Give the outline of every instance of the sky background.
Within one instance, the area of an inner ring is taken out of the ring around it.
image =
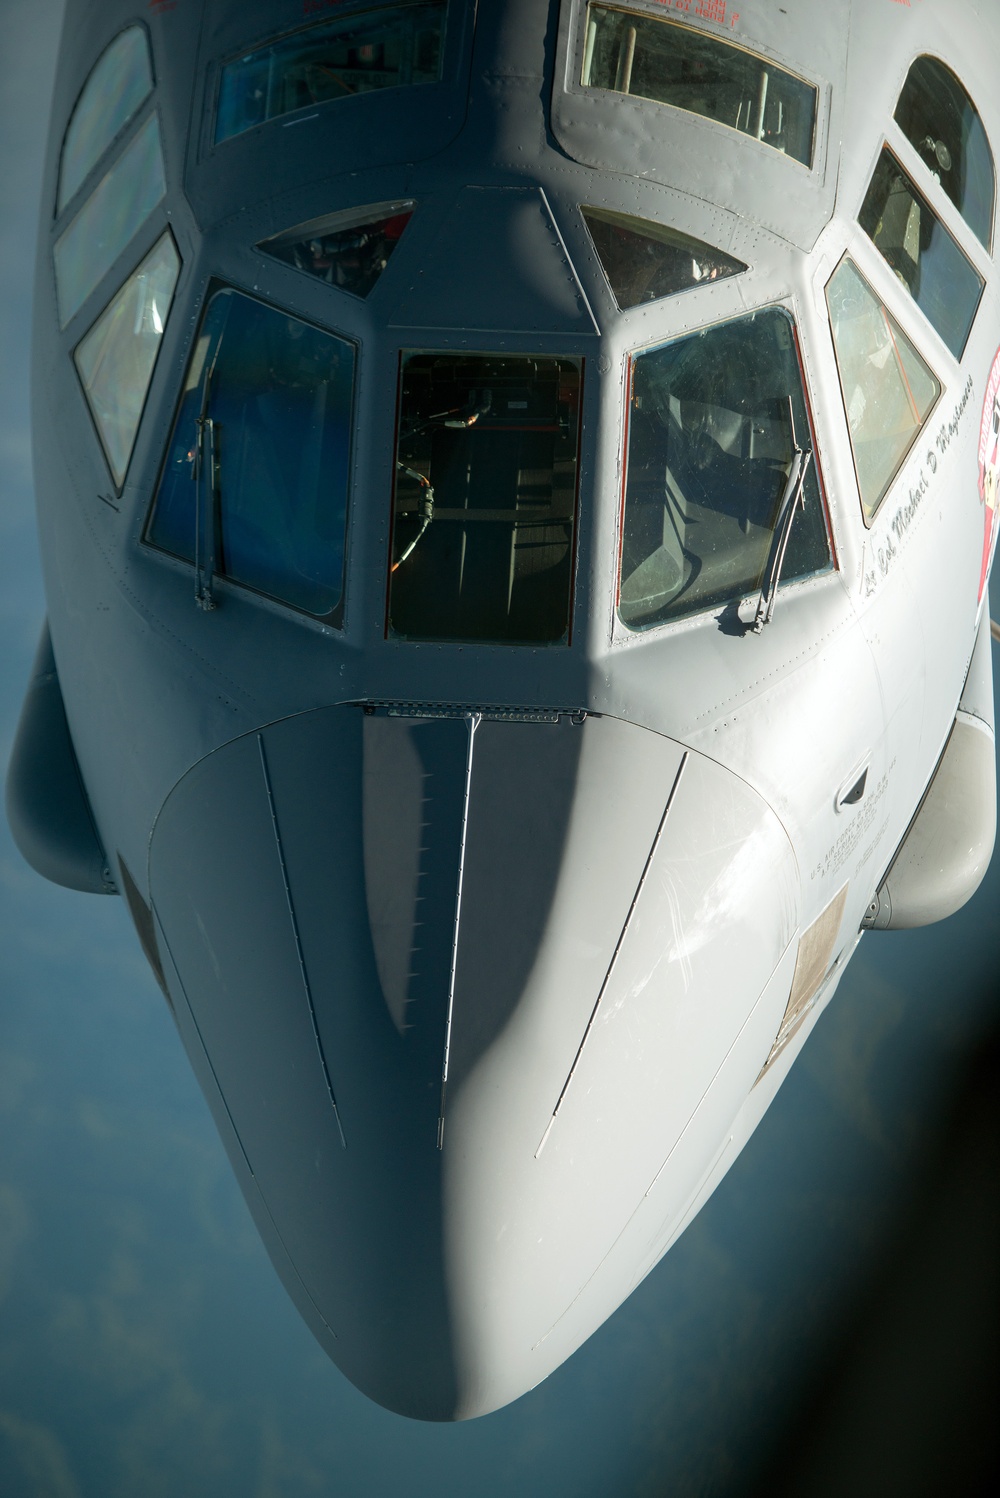
[[[60,891],[24,866],[0,818],[0,1496],[13,1498],[438,1498],[685,1498],[689,1495],[916,1498],[979,1493],[996,1458],[997,1065],[1000,872],[995,865],[970,906],[939,928],[865,937],[836,996],[754,1138],[699,1218],[620,1311],[560,1371],[509,1409],[463,1426],[429,1427],[385,1413],[356,1392],[318,1348],[281,1288],[253,1228],[160,993],[146,967],[121,901]],[[0,761],[5,766],[44,610],[32,507],[28,382],[32,267],[42,157],[62,0],[0,0]]]

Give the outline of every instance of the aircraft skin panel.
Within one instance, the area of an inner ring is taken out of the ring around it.
[[[893,115],[916,57],[936,57],[968,93],[996,162],[1000,109],[985,60],[998,51],[1000,20],[981,6],[805,0],[679,6],[502,0],[449,6],[442,39],[434,0],[371,10],[389,30],[351,43],[364,5],[293,16],[265,0],[150,8],[69,0],[57,76],[37,260],[32,389],[39,528],[51,637],[69,738],[109,877],[150,922],[178,1025],[272,1259],[322,1346],[371,1398],[423,1419],[468,1418],[516,1397],[571,1353],[656,1262],[733,1162],[830,999],[948,743],[985,741],[993,672],[976,643],[1000,514],[1000,312],[992,257],[948,175],[958,136],[909,137]],[[166,190],[123,249],[111,224],[94,288],[60,327],[57,244],[155,115]],[[110,473],[74,355],[130,283],[151,375],[125,471]],[[62,142],[93,68],[130,25],[148,42],[152,85],[57,210]],[[799,940],[842,893],[844,910],[798,1031],[765,1068],[786,1014]],[[335,407],[345,553],[314,556],[316,473]],[[663,65],[658,28],[738,89],[732,120]],[[169,309],[129,280],[168,231],[181,264]],[[934,307],[940,254],[961,256],[978,305]],[[984,772],[966,824],[978,872],[989,855],[993,780]],[[236,328],[205,309],[239,305],[267,337],[238,351]],[[255,97],[250,72],[272,53],[285,93]],[[870,223],[863,209],[889,159],[893,198]],[[375,209],[408,205],[383,245]],[[310,613],[320,576],[343,608]],[[595,61],[599,26],[622,43]],[[285,261],[260,246],[291,233]],[[356,227],[356,244],[314,226]]]
[[[481,841],[463,895],[454,1007],[455,1061],[444,1104],[444,1151],[437,1148],[444,1021],[442,983],[421,994],[424,925],[411,937],[414,999],[401,1034],[380,992],[363,869],[364,712],[347,706],[295,718],[243,738],[201,762],[168,798],[152,839],[150,869],[155,915],[253,1176],[300,1278],[338,1339],[338,1361],[380,1402],[399,1405],[393,1372],[405,1344],[424,1367],[423,1403],[409,1412],[447,1419],[454,1358],[504,1364],[512,1337],[523,1353],[540,1340],[611,1245],[606,1234],[624,1223],[725,1068],[730,1087],[748,1091],[773,1038],[777,1018],[756,1003],[795,929],[795,866],[786,837],[763,801],[709,762],[635,727],[600,719],[557,725],[488,721],[477,730],[498,740],[474,765],[470,834]],[[555,837],[536,818],[518,827],[511,813],[526,802],[520,780],[538,771],[537,737],[549,739],[573,793],[555,805]],[[458,833],[455,816],[437,823],[443,790],[418,786],[430,851],[423,899],[436,906],[434,842]],[[462,780],[461,755],[424,747],[427,780]],[[302,796],[304,765],[339,764],[323,803]],[[503,891],[519,881],[549,913],[534,930]],[[474,956],[506,943],[516,960],[481,972],[462,957],[464,942]],[[612,762],[631,797],[601,798]],[[465,737],[464,721],[444,718],[421,725]],[[534,1287],[511,1316],[511,1280]],[[736,952],[749,983],[733,987],[728,976]],[[578,1224],[570,1245],[552,1227],[569,1217]],[[665,817],[647,794],[658,773]],[[710,1030],[697,1020],[706,1002],[717,1011]],[[488,1312],[472,1283],[493,1285]],[[507,822],[505,853],[489,818]],[[482,1378],[463,1372],[454,1398]],[[673,932],[672,954],[664,964],[663,929]],[[730,932],[724,947],[711,939],[720,924]],[[215,831],[207,848],[198,831],[210,821]]]
[[[541,1090],[534,1079],[542,1071],[537,1018],[553,982],[539,973],[512,1022],[450,1105],[448,1126],[456,1155],[448,1180],[449,1253],[462,1302],[470,1308],[466,1356],[482,1365],[492,1344],[509,1348],[512,1360],[545,1337],[554,1323],[553,1307],[569,1305],[603,1260],[675,1146],[690,1128],[700,1135],[699,1108],[716,1087],[723,1113],[729,1091],[748,1092],[775,1034],[777,999],[784,1007],[791,970],[778,983],[783,990],[756,1006],[794,931],[794,865],[785,835],[757,798],[697,755],[686,764],[613,970],[554,1121],[545,1138],[532,1138],[527,1108],[515,1115],[508,1100],[515,1085],[529,1098]],[[714,964],[731,965],[737,952],[748,975],[737,996]],[[750,855],[765,877],[751,890],[739,875],[739,857]],[[728,931],[724,954],[703,940],[706,920]],[[577,1225],[571,1241],[550,1226],[564,1219]],[[715,1013],[710,1035],[698,1023],[707,1004]],[[607,1293],[621,1300],[628,1285],[612,1278]],[[664,956],[663,931],[674,933]]]
[[[561,6],[552,123],[557,140],[572,158],[596,169],[649,178],[723,205],[802,249],[810,249],[833,211],[844,117],[842,113],[849,39],[853,22],[851,0],[777,13],[765,0],[752,0],[745,6],[715,6],[714,25],[701,24],[702,33],[746,47],[759,47],[767,60],[787,66],[818,88],[819,100],[811,169],[785,159],[778,151],[763,153],[734,129],[724,152],[713,151],[719,127],[690,113],[611,90],[588,90],[580,85],[586,50],[585,6]],[[698,16],[683,11],[677,16],[661,13],[663,19],[699,27]]]
[[[544,1376],[574,1351],[586,1338],[588,1324],[605,1320],[663,1256],[735,1160],[753,1129],[744,1127],[743,1113],[757,1099],[758,1087],[751,1089],[742,1108],[733,1113],[732,1100],[761,1049],[773,1036],[789,991],[797,944],[791,942],[690,1121],[653,1176],[633,1212],[559,1320],[531,1350],[531,1364],[537,1377]],[[765,1110],[762,1104],[753,1126]]]

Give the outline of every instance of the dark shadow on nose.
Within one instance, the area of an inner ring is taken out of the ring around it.
[[[304,715],[231,743],[196,766],[169,796],[154,831],[149,862],[154,906],[183,990],[173,998],[189,1005],[247,1161],[291,1261],[320,1313],[337,1337],[335,1359],[348,1377],[373,1398],[403,1414],[448,1420],[455,1407],[455,1380],[441,1238],[441,1157],[435,1142],[444,1013],[441,998],[430,999],[418,1025],[400,1035],[381,992],[366,908],[362,828],[363,733],[361,709],[345,708]],[[432,839],[421,864],[423,888],[447,879],[447,860]],[[443,942],[438,933],[430,939],[421,984],[442,961]],[[427,778],[450,780],[450,743],[439,742],[440,761]],[[446,724],[460,742],[465,725]]]
[[[555,723],[484,721],[476,732],[468,819],[461,919],[459,931],[452,1047],[449,1069],[449,1088],[458,1087],[505,1026],[518,1005],[543,940],[559,879],[574,800],[584,729],[564,715]]]
[[[558,887],[584,730],[565,715],[553,722],[481,721],[473,735],[466,719],[373,716],[346,705],[305,713],[237,740],[204,759],[172,792],[159,817],[151,844],[150,877],[153,901],[183,992],[173,997],[190,1008],[251,1171],[296,1271],[337,1339],[337,1364],[367,1394],[397,1411],[430,1419],[451,1418],[457,1389],[443,1236],[442,1153],[437,1146],[445,1035],[455,961],[450,1087],[463,1079],[511,1018],[535,963]]]

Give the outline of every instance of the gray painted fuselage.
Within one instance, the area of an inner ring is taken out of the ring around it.
[[[755,1],[676,17],[759,50],[819,85],[813,168],[710,121],[620,94],[579,87],[583,5],[566,0],[488,0],[452,7],[442,83],[365,95],[280,118],[213,147],[210,127],[218,62],[303,19],[300,7],[230,0],[137,9],[123,0],[70,0],[57,79],[37,272],[34,372],[35,474],[52,643],[70,734],[96,830],[119,890],[128,876],[183,1039],[265,1243],[301,1313],[337,1365],[374,1400],[420,1419],[467,1419],[518,1397],[572,1353],[655,1264],[735,1159],[833,991],[951,734],[979,627],[984,508],[976,489],[980,412],[1000,333],[991,256],[972,245],[987,286],[961,361],[942,348],[856,221],[909,64],[923,52],[942,57],[966,84],[995,143],[1000,117],[986,64],[1000,35],[975,5]],[[701,328],[776,305],[794,317],[832,540],[832,567],[781,587],[772,621],[758,633],[721,628],[719,608],[636,634],[615,613],[630,355]],[[386,610],[399,360],[404,349],[582,357],[578,518],[569,640],[544,647],[387,639]],[[201,311],[213,283],[235,287],[357,344],[343,627],[330,626],[218,578],[214,610],[196,607],[191,567],[142,541]],[[111,38],[135,19],[149,28],[168,195],[65,329],[59,328],[52,268],[53,215],[61,138],[85,77]],[[869,529],[863,521],[823,288],[848,251],[908,334],[934,350],[942,397]],[[112,485],[70,355],[95,315],[169,225],[182,268],[122,492]],[[579,212],[582,204],[665,223],[747,264],[747,272],[620,312]],[[351,297],[256,250],[262,240],[341,209],[409,200],[418,206],[371,296]],[[760,1077],[785,1018],[802,937],[831,908],[830,951],[793,1038]],[[988,667],[967,713],[993,731]],[[859,801],[843,795],[867,771]]]

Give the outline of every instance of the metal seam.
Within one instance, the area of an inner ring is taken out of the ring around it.
[[[541,1154],[566,1095],[595,1020],[602,1000],[618,960],[632,918],[664,829],[688,756],[685,750],[678,767],[655,835],[603,981],[570,1069],[548,1124],[535,1152],[536,1160]]]
[[[474,712],[467,715],[468,738],[455,909],[447,1007],[437,1137],[437,1148],[443,1150],[446,1091],[450,1056],[450,1047],[457,967],[457,961],[468,825],[475,733],[482,720],[482,713]]]
[[[272,824],[297,956],[310,1015],[314,1038],[337,1124],[342,1146],[346,1149],[346,1141],[328,1065],[319,1030],[296,917],[292,900],[285,859],[262,734],[258,732],[257,737],[261,764]]]

